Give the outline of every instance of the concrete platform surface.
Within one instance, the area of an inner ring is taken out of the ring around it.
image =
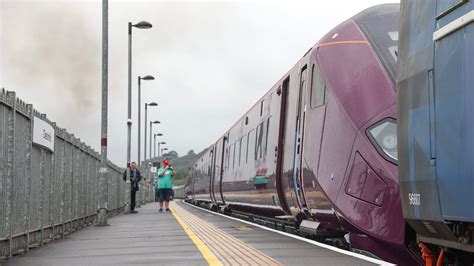
[[[173,213],[158,213],[158,203],[152,203],[141,207],[138,214],[119,215],[109,220],[110,226],[102,227],[89,227],[56,241],[30,251],[26,254],[12,258],[0,264],[5,265],[210,265],[376,265],[372,262],[316,246],[310,243],[262,229],[258,227],[224,217],[190,206],[183,202],[175,201],[171,203]]]

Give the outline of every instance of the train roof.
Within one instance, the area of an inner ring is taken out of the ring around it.
[[[359,24],[362,22],[376,17],[394,13],[399,13],[400,11],[400,4],[393,3],[395,4],[383,4],[374,6],[366,9],[353,16],[350,20],[352,20]]]
[[[370,7],[360,12],[347,20],[342,23],[352,20],[357,24],[363,23],[362,22],[376,17],[394,13],[400,13],[400,4],[394,3],[392,4],[383,4]],[[300,62],[318,45],[320,41],[314,45],[315,46],[310,47],[302,57],[267,91],[260,97],[258,99],[241,117],[237,119],[235,123],[230,127],[214,142],[208,147],[214,146],[221,138],[225,137],[227,133],[246,117],[251,110],[263,99],[269,94],[281,83],[285,80],[295,67],[299,66]]]

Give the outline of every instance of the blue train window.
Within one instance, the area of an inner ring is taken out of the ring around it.
[[[438,0],[437,3],[437,19],[438,19],[448,14],[456,9],[460,6],[469,1],[467,0]]]
[[[385,67],[392,80],[395,80],[396,69],[398,50],[398,39],[399,17],[399,13],[387,14],[389,15],[380,16],[362,21],[359,22],[361,27],[372,46]]]

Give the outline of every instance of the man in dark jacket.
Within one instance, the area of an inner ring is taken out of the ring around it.
[[[140,172],[137,168],[136,162],[132,162],[130,166],[130,174],[131,190],[130,211],[132,213],[138,213],[138,211],[135,211],[136,199],[136,193],[139,189],[139,182],[141,181],[142,177]],[[127,171],[126,169],[123,175],[123,180],[126,181],[127,175]]]

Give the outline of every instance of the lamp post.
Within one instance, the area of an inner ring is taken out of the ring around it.
[[[158,145],[158,152],[160,152],[160,145],[162,144],[166,144],[166,142],[159,142]],[[162,154],[158,154],[159,158],[161,155]],[[161,158],[160,159],[161,161]]]
[[[159,121],[150,121],[150,145],[149,158],[151,158],[151,146],[152,132],[153,132],[152,129],[152,125],[154,124],[158,124],[161,122]]]
[[[163,151],[167,151],[169,149],[167,148],[162,148],[161,151],[161,157],[164,157],[163,156]],[[164,158],[160,158],[162,159]]]
[[[153,154],[155,158],[156,156],[156,137],[159,136],[163,136],[163,134],[161,133],[156,133],[158,134],[154,134],[154,139],[153,150],[154,148]],[[150,147],[151,149],[151,144]]]
[[[154,77],[150,75],[147,75],[143,77],[138,76],[138,164],[139,168],[141,164],[141,80],[152,80],[156,79]],[[146,135],[146,128],[145,130],[145,135]],[[146,157],[146,153],[145,151],[145,156],[143,157]],[[146,127],[146,123],[145,121],[145,125]],[[145,140],[146,140],[146,136],[145,136]],[[145,146],[146,148],[146,143]]]
[[[107,174],[108,170],[107,165],[107,128],[108,120],[107,122],[108,108],[108,0],[103,0],[102,3],[102,101],[101,124],[101,167],[99,171],[99,189],[100,187],[99,203],[97,211],[97,226],[103,226],[108,225],[107,220],[108,191],[107,182]]]
[[[132,69],[131,63],[132,57],[132,26],[141,29],[148,29],[152,27],[151,23],[144,21],[142,21],[136,24],[128,23],[128,105],[127,128],[127,166],[126,183],[130,185],[130,173],[131,151],[131,128],[132,124],[131,113],[131,107],[132,87],[131,83]],[[130,198],[131,194],[130,190],[131,188],[129,185],[125,185],[126,189],[125,194],[126,192],[125,208],[124,213],[130,213]]]
[[[147,143],[147,122],[148,124],[147,115],[147,107],[150,106],[158,106],[158,104],[154,102],[149,102],[151,103],[145,103],[145,122],[144,147],[144,152],[145,170],[145,177],[147,177],[149,173],[149,168],[148,170],[149,165],[146,163],[147,159],[146,155]],[[151,138],[150,141],[151,143]]]
[[[158,104],[154,102],[150,102],[152,103],[145,103],[145,126],[144,143],[144,158],[145,162],[147,159],[146,155],[147,143],[147,139],[146,135],[147,131],[147,122],[148,124],[147,115],[147,107],[150,106],[158,106]],[[150,139],[150,144],[151,142],[151,137]],[[151,159],[151,157],[148,158]]]

